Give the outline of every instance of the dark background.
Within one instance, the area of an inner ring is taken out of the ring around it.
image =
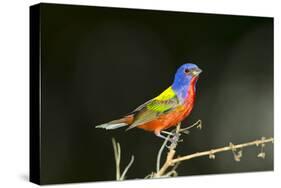
[[[41,173],[42,183],[53,183],[108,180],[115,180],[115,165],[111,138],[115,137],[122,147],[122,169],[128,164],[131,155],[135,154],[135,161],[127,175],[129,179],[142,178],[155,170],[157,153],[163,141],[150,133],[137,128],[127,132],[122,129],[108,131],[93,128],[94,126],[114,119],[129,112],[139,105],[159,94],[172,83],[174,74],[178,67],[190,59],[204,70],[197,84],[197,100],[193,112],[182,124],[188,125],[200,119],[204,122],[202,131],[194,129],[189,136],[184,136],[184,142],[178,146],[177,153],[182,155],[228,145],[229,142],[240,143],[255,140],[264,136],[269,137],[273,136],[273,19],[269,18],[159,11],[62,5],[41,4],[41,39],[42,85]],[[269,144],[265,147],[266,155],[265,161],[256,157],[260,149],[256,147],[245,148],[241,162],[235,162],[231,152],[216,154],[216,160],[211,160],[206,157],[193,159],[182,163],[178,169],[179,176],[189,175],[273,170],[273,145]]]

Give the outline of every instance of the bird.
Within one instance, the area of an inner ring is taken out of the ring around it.
[[[105,123],[96,126],[96,128],[102,128],[108,130],[116,129],[118,128],[127,126],[126,131],[137,127],[146,131],[153,132],[157,136],[164,139],[168,138],[163,135],[165,133],[170,133],[165,131],[167,129],[176,126],[181,122],[187,117],[189,116],[194,106],[196,93],[196,84],[200,74],[203,71],[195,64],[189,62],[180,66],[177,70],[174,77],[173,83],[165,90],[157,96],[139,106],[131,112],[121,118]]]

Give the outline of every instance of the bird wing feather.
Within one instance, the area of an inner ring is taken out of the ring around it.
[[[177,96],[170,86],[169,88],[165,90],[165,91],[155,98],[151,100],[147,101],[147,102],[140,106],[135,110],[134,109],[135,114],[133,123],[127,128],[127,130],[131,129],[148,122],[158,118],[161,114],[167,113],[174,109],[180,105]]]

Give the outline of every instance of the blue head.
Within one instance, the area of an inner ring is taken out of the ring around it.
[[[185,64],[184,64],[178,68],[176,73],[175,76],[174,81],[172,85],[172,88],[177,94],[180,99],[185,99],[187,96],[187,90],[189,87],[192,81],[194,81],[195,77],[196,79],[202,71],[197,65],[189,63]],[[197,78],[195,81],[196,82]],[[195,87],[195,82],[194,85]]]

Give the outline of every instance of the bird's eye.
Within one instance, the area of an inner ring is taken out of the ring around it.
[[[190,72],[188,71],[190,70],[186,69],[184,70],[186,74]]]

